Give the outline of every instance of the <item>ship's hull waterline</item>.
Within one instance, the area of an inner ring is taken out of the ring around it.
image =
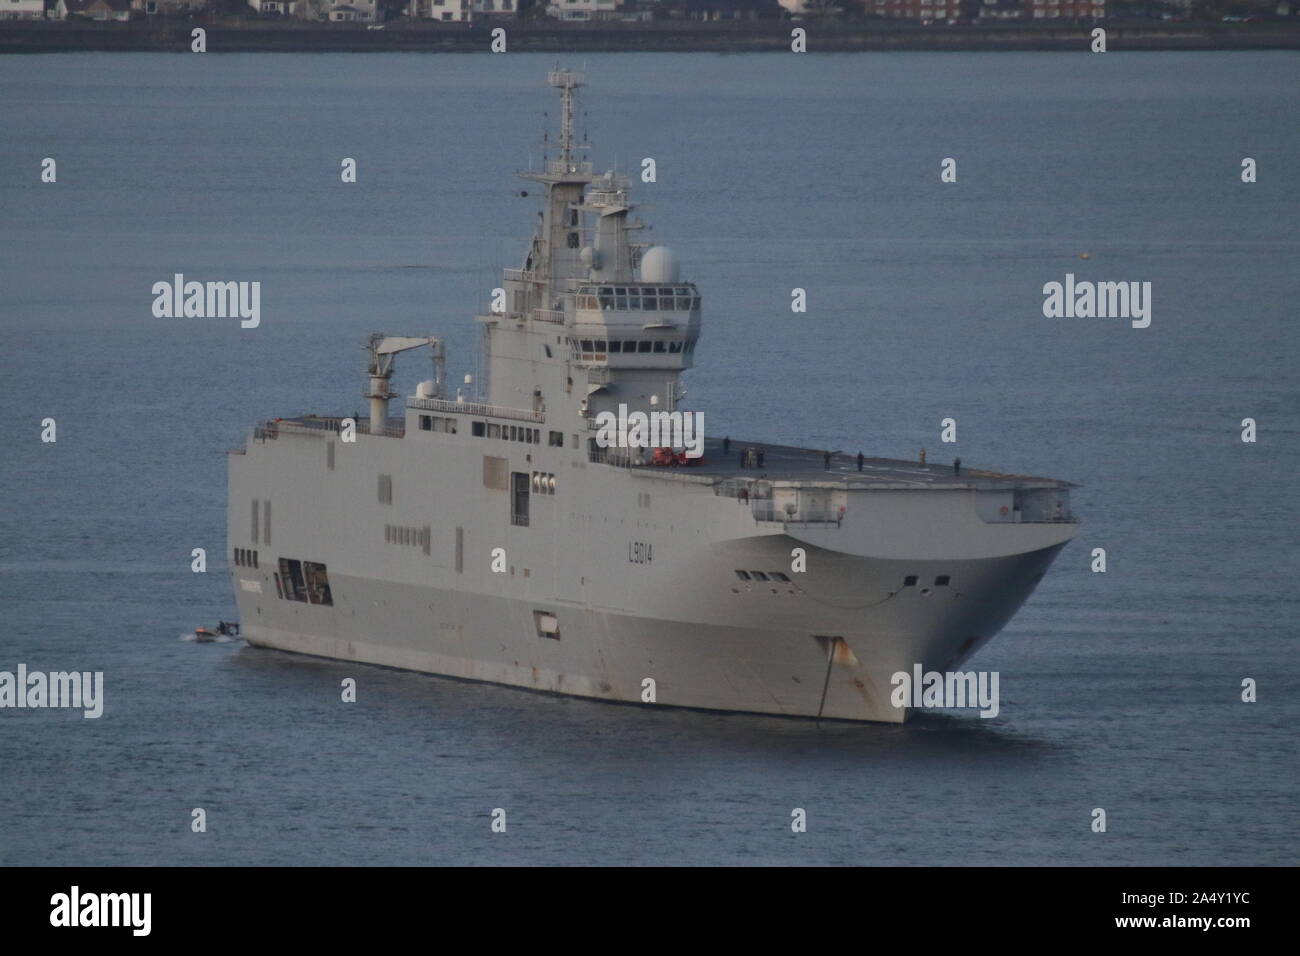
[[[588,698],[661,706],[857,721],[903,723],[912,709],[893,706],[891,676],[920,664],[926,670],[951,671],[1001,629],[1030,594],[1063,544],[1016,556],[934,564],[957,574],[962,589],[911,587],[864,608],[847,598],[841,607],[802,607],[802,626],[727,625],[643,617],[595,609],[572,608],[558,612],[559,639],[539,639],[534,615],[536,603],[436,588],[341,576],[333,583],[333,607],[258,600],[247,592],[240,593],[244,634],[251,645],[284,651]],[[918,570],[925,581],[927,563],[856,559],[865,596]],[[645,702],[647,677],[654,682],[654,704]]]

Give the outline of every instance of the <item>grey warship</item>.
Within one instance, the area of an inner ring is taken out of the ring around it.
[[[543,169],[518,174],[544,190],[538,225],[518,269],[505,269],[491,309],[481,316],[480,380],[448,388],[443,344],[436,336],[370,336],[366,420],[310,415],[262,421],[229,460],[228,527],[232,577],[244,639],[254,646],[610,701],[858,721],[904,722],[913,708],[891,702],[892,674],[955,669],[995,635],[1023,604],[1077,528],[1065,481],[876,458],[857,458],[755,441],[704,439],[702,457],[687,458],[673,450],[612,447],[596,439],[601,413],[671,414],[683,409],[682,373],[692,367],[701,331],[701,295],[666,247],[637,242],[629,180],[612,172],[597,175],[573,136],[574,100],[582,75],[558,69],[548,76],[562,98],[561,130]],[[434,372],[390,419],[396,358],[403,353],[430,355]]]

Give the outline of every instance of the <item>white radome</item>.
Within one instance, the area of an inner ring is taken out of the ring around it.
[[[641,263],[641,281],[648,282],[675,283],[679,281],[679,266],[676,256],[670,248],[662,246],[654,246],[647,250],[643,256]]]

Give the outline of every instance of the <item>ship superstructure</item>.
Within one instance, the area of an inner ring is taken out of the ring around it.
[[[672,413],[683,409],[682,372],[691,367],[701,331],[701,297],[667,248],[640,242],[627,179],[594,172],[573,140],[574,95],[583,77],[560,69],[548,77],[563,101],[557,155],[523,178],[543,186],[543,207],[520,269],[507,269],[481,322],[484,376],[475,394],[448,395],[439,338],[371,336],[367,419],[305,416],[264,422],[230,462],[229,537],[243,634],[253,645],[607,700],[898,723],[910,712],[891,703],[891,675],[901,671],[954,669],[994,635],[1022,604],[1075,530],[1066,482],[879,459],[864,460],[759,442],[706,440],[700,460],[602,444],[596,425],[601,413]],[[407,400],[401,418],[389,418],[395,356],[429,348],[436,373]]]

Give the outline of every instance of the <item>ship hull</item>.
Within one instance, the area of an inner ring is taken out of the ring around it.
[[[1023,603],[1076,528],[1068,508],[1068,485],[1057,480],[857,455],[787,445],[705,437],[703,417],[684,404],[683,373],[692,368],[702,328],[701,297],[666,246],[643,247],[626,177],[596,174],[571,141],[575,92],[582,76],[557,69],[547,76],[563,104],[558,157],[521,176],[545,189],[535,231],[520,269],[505,269],[482,324],[476,388],[448,393],[442,339],[374,334],[367,340],[368,419],[304,416],[262,422],[230,459],[228,538],[243,633],[253,645],[539,690],[639,704],[899,723],[910,709],[893,701],[893,675],[951,671],[991,638]],[[430,348],[435,378],[419,384],[399,416],[390,415],[395,355]]]
[[[661,706],[858,721],[903,723],[913,709],[891,702],[892,676],[901,671],[955,669],[996,633],[1030,595],[1063,544],[1018,555],[936,563],[853,558],[841,562],[835,594],[824,599],[795,583],[729,588],[724,599],[707,575],[696,575],[698,593],[674,595],[674,608],[700,608],[697,620],[639,616],[583,607],[546,606],[557,622],[558,638],[538,634],[538,602],[343,575],[332,578],[333,606],[261,600],[248,588],[238,588],[245,637],[253,646],[580,697]],[[715,551],[713,564],[730,567],[737,549],[784,551],[790,540],[781,535],[728,543]],[[951,573],[959,587],[933,587],[932,571]],[[913,587],[898,586],[906,573],[920,579]]]

